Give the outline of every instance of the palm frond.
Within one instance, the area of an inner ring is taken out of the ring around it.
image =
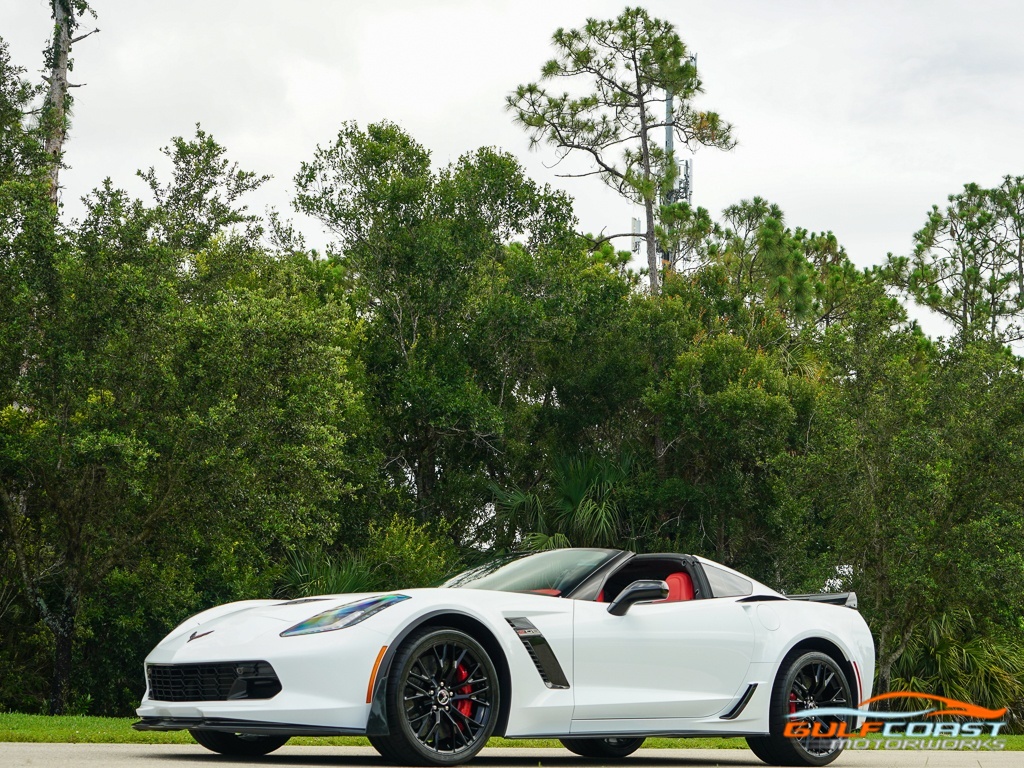
[[[301,551],[293,551],[288,554],[282,587],[279,591],[283,596],[291,598],[306,597],[322,594],[339,594],[368,591],[372,589],[372,574],[362,559],[357,556],[349,555],[339,557],[330,555],[319,549]]]

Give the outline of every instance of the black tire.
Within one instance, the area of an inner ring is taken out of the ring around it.
[[[468,761],[480,751],[494,731],[501,704],[500,684],[494,663],[482,645],[471,636],[456,629],[431,627],[414,633],[401,646],[391,666],[385,694],[389,735],[371,737],[370,742],[386,761],[403,765],[455,765]]]
[[[645,737],[631,738],[616,738],[593,738],[559,739],[564,747],[570,751],[585,758],[605,759],[624,758],[638,750],[645,741]]]
[[[189,730],[190,734],[197,743],[210,750],[225,755],[243,757],[254,757],[266,755],[283,746],[289,740],[290,736],[265,736],[249,735],[207,730]]]
[[[387,763],[400,764],[401,762],[398,756],[391,747],[391,742],[388,736],[380,735],[368,735],[367,737],[371,745],[384,759]]]
[[[774,684],[769,707],[769,736],[746,737],[749,748],[765,763],[778,766],[824,766],[835,760],[843,750],[835,740],[826,738],[790,738],[782,735],[790,712],[827,706],[836,707],[855,707],[849,683],[840,665],[829,655],[815,651],[793,650],[784,658]],[[822,723],[826,731],[835,723],[846,722],[848,727],[853,727],[852,719],[835,716],[813,718],[808,716],[808,721]]]

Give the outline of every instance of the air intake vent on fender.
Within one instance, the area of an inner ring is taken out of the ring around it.
[[[533,662],[542,680],[548,688],[557,689],[569,689],[569,683],[551,647],[538,628],[525,618],[518,617],[506,619],[516,633]]]

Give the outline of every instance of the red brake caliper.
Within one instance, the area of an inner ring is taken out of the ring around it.
[[[459,700],[455,704],[455,709],[467,718],[471,717],[472,707],[472,701],[468,698]],[[461,662],[456,668],[455,683],[457,685],[467,680],[469,676],[468,671]],[[472,686],[468,685],[464,685],[455,689],[458,695],[468,695],[472,690]]]
[[[794,715],[797,711],[797,697],[795,692],[791,692],[789,699],[789,713]]]

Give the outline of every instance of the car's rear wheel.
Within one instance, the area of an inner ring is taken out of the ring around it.
[[[289,736],[266,736],[239,734],[225,732],[205,730],[190,730],[189,732],[195,741],[204,747],[212,751],[229,756],[252,757],[265,755],[281,747],[289,740]]]
[[[836,734],[841,722],[852,725],[851,719],[838,716],[807,716],[800,718],[819,730],[820,736],[809,735],[801,738],[786,737],[783,733],[791,713],[828,707],[855,707],[849,684],[841,667],[831,656],[816,651],[794,650],[785,657],[775,682],[769,706],[769,736],[747,737],[748,747],[763,761],[771,765],[786,766],[824,766],[836,759],[843,750],[839,739],[824,734]]]
[[[455,765],[469,760],[481,750],[494,730],[499,711],[501,691],[495,665],[482,645],[468,634],[452,628],[427,628],[410,636],[397,653],[388,676],[386,703],[389,735],[372,737],[371,743],[386,760],[405,765]]]
[[[645,737],[633,738],[616,738],[592,738],[560,739],[563,746],[570,751],[582,757],[600,759],[623,758],[631,754],[640,748],[645,741]]]

